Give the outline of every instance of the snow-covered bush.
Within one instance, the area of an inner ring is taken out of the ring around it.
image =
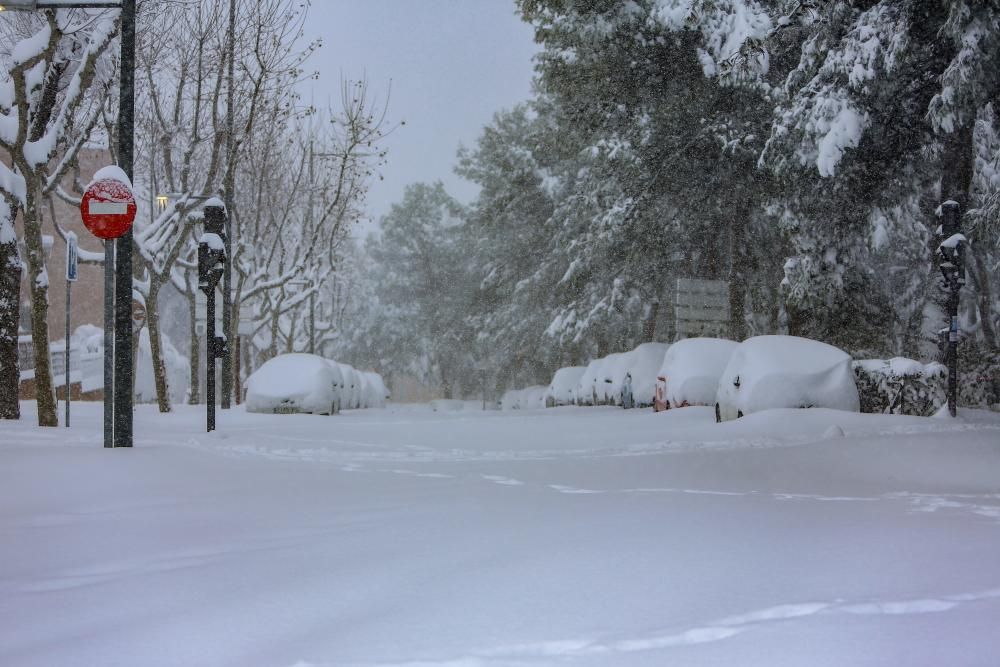
[[[947,401],[947,368],[939,363],[926,364],[910,359],[898,357],[887,360],[873,359],[855,361],[853,367],[859,393],[861,411],[869,413],[886,413],[931,416]]]
[[[662,379],[658,388],[658,397],[663,409],[697,405],[714,405],[720,380],[733,353],[739,344],[733,341],[715,338],[699,338],[684,339],[674,343],[666,353],[657,375]]]
[[[838,348],[821,342],[793,336],[768,335],[751,338],[736,347],[720,379],[716,400],[717,419],[730,420],[744,415],[769,409],[822,407],[857,412],[861,409],[850,356]]]
[[[275,413],[297,413],[334,414],[338,401],[334,385],[335,377],[330,365],[325,359],[316,355],[301,353],[290,353],[272,358],[255,371],[247,380],[246,408],[248,412]]]
[[[624,408],[637,407],[648,407],[652,405],[654,399],[657,375],[670,345],[665,343],[649,342],[640,345],[629,354],[629,364],[626,370],[627,383],[624,379],[620,402]]]
[[[574,404],[576,395],[576,388],[585,370],[584,366],[572,366],[557,370],[546,392],[545,399],[546,408]]]

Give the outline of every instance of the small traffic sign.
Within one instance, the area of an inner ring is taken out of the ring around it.
[[[67,251],[66,262],[66,282],[75,282],[78,278],[78,241],[74,232],[67,232],[66,237],[66,247]]]
[[[133,192],[127,183],[110,178],[93,181],[88,187],[81,201],[81,213],[84,225],[97,237],[105,240],[119,238],[132,226],[136,213],[136,204]]]

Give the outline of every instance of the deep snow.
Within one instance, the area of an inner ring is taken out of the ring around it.
[[[0,665],[272,665],[808,665],[996,665],[1000,640],[1000,415],[971,412],[956,420],[781,409],[715,425],[712,407],[664,411],[570,407],[509,412],[432,412],[427,406],[344,412],[341,416],[247,414],[241,409],[219,412],[219,431],[203,433],[203,411],[181,405],[169,416],[139,405],[134,450],[102,450],[99,405],[75,404],[73,429],[34,428],[33,404],[25,404],[22,422],[0,422]]]

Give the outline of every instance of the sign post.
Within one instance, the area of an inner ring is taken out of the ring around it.
[[[725,337],[728,329],[729,317],[729,283],[724,281],[677,278],[675,301],[675,328],[678,338],[689,336],[712,336]]]
[[[136,214],[136,204],[130,180],[123,170],[115,165],[99,169],[81,199],[81,217],[88,230],[105,241],[105,339],[104,362],[104,447],[132,447],[131,412],[131,382],[126,381],[126,367],[116,368],[112,361],[123,355],[128,355],[127,373],[131,373],[131,331],[117,331],[114,308],[116,292],[115,283],[124,280],[119,274],[127,272],[128,287],[131,288],[131,263],[122,262],[116,268],[114,258],[124,259],[124,253],[116,253],[113,241],[128,234]],[[116,384],[121,389],[120,396],[115,393]],[[120,417],[124,412],[126,417],[115,419],[116,414]],[[119,339],[129,337],[125,344]]]
[[[70,428],[71,378],[71,339],[71,284],[77,280],[78,274],[78,241],[75,232],[69,231],[66,234],[66,299],[65,322],[65,395],[65,427]]]

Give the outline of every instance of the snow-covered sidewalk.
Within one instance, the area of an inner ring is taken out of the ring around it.
[[[37,429],[28,403],[21,423],[0,422],[0,665],[252,666],[361,665],[996,665],[1000,640],[1000,415],[967,412],[958,421],[841,413],[827,410],[772,411],[717,425],[710,407],[661,412],[575,407],[509,412],[434,412],[423,406],[346,412],[336,417],[220,412],[218,432],[203,433],[203,410],[180,405],[172,416],[139,406],[134,450],[102,450],[99,405],[74,404],[73,429]]]

